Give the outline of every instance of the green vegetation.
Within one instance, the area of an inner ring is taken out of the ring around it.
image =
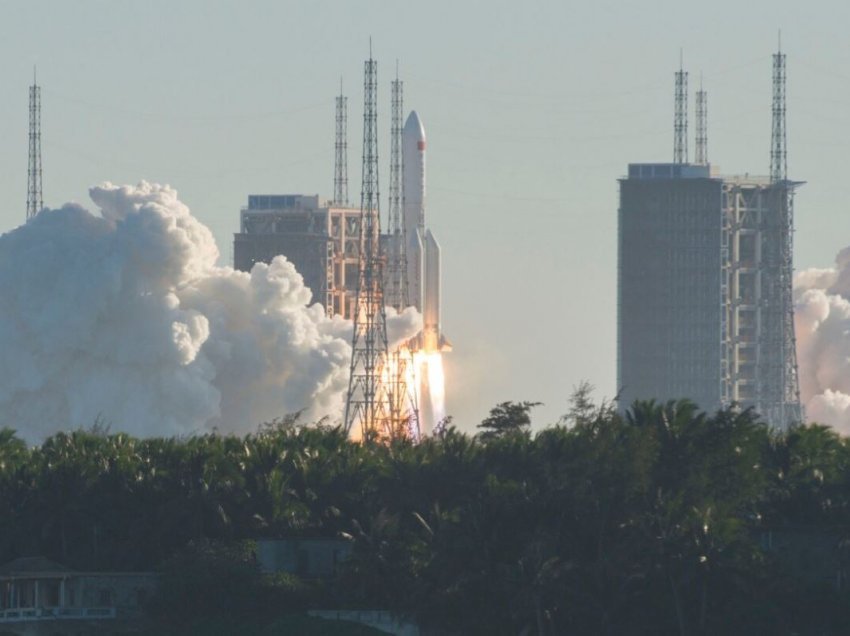
[[[160,570],[163,574],[161,592],[151,602],[151,611],[167,625],[185,624],[179,633],[222,633],[231,620],[243,633],[272,634],[328,630],[330,624],[291,615],[313,608],[392,609],[449,634],[844,634],[850,621],[850,595],[846,590],[850,543],[850,443],[822,426],[799,427],[781,435],[772,433],[750,412],[701,413],[690,403],[637,403],[625,418],[589,400],[584,388],[560,424],[532,435],[527,428],[531,402],[499,404],[482,424],[482,434],[473,438],[451,428],[417,445],[404,442],[351,444],[340,430],[323,427],[272,426],[246,437],[208,435],[182,439],[137,439],[100,430],[56,434],[38,448],[28,448],[10,431],[0,432],[0,560],[38,553],[79,569]],[[261,577],[246,541],[263,537],[348,537],[354,550],[337,581],[300,581],[295,576]],[[205,629],[201,618],[223,627]],[[307,621],[300,627],[287,627],[287,621]]]
[[[348,621],[333,621],[301,615],[288,615],[268,623],[247,617],[203,619],[194,621],[191,625],[169,626],[157,626],[141,636],[383,636],[387,633],[376,629]]]

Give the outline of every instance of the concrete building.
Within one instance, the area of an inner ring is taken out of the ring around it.
[[[155,590],[158,578],[153,573],[79,572],[41,557],[18,558],[0,567],[0,633],[10,633],[23,636],[68,636],[85,633],[100,634],[136,633],[144,617],[143,605]]]
[[[618,256],[618,381],[621,408],[627,408],[637,399],[669,400],[688,397],[708,412],[734,403],[754,407],[772,426],[783,427],[801,418],[796,388],[793,325],[790,298],[791,211],[793,190],[798,183],[748,176],[719,176],[709,165],[675,164],[629,164],[627,177],[620,180]]]
[[[284,255],[295,267],[313,293],[313,300],[322,304],[329,314],[352,318],[358,275],[360,208],[341,207],[320,199],[319,195],[249,195],[248,206],[240,211],[240,232],[234,235],[234,268],[248,272],[256,262],[270,262],[276,255]]]
[[[268,574],[282,572],[294,574],[303,579],[331,579],[337,575],[343,562],[350,557],[352,550],[352,542],[340,539],[257,539],[257,558],[261,571]]]

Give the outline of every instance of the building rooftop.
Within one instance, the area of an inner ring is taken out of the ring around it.
[[[37,556],[35,557],[23,557],[19,558],[0,566],[0,576],[65,572],[70,572],[71,570],[65,566],[44,557]]]
[[[295,208],[315,208],[319,207],[319,195],[285,194],[272,195],[266,194],[253,194],[248,196],[248,211],[277,210]]]
[[[629,163],[628,168],[628,179],[679,179],[712,178],[717,177],[717,171],[710,165],[702,165],[681,163]]]
[[[291,213],[296,212],[314,212],[328,208],[336,210],[359,211],[359,206],[345,205],[340,205],[330,200],[323,199],[317,194],[313,195],[291,194],[253,194],[248,196],[248,206],[241,208],[241,212],[249,214],[265,215],[283,212]]]

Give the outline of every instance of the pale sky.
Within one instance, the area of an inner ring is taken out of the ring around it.
[[[701,75],[708,94],[709,158],[725,173],[766,173],[769,165],[771,58],[780,28],[788,67],[789,177],[808,182],[797,194],[796,267],[827,266],[850,239],[845,151],[850,145],[850,4],[843,2],[526,2],[435,0],[426,2],[236,1],[4,1],[0,8],[0,231],[19,225],[25,216],[28,88],[35,63],[43,90],[44,199],[51,208],[73,199],[88,206],[87,187],[102,182],[135,183],[143,179],[173,184],[198,218],[216,233],[224,264],[229,264],[239,211],[250,193],[333,194],[333,101],[342,75],[349,100],[349,175],[351,200],[359,200],[363,64],[371,37],[379,69],[381,189],[385,196],[388,173],[389,87],[397,58],[405,88],[405,107],[418,110],[428,134],[428,223],[443,248],[443,325],[456,350],[447,356],[448,408],[461,428],[472,429],[498,401],[541,400],[534,424],[549,424],[565,411],[571,388],[586,378],[608,397],[615,393],[617,180],[630,162],[672,160],[673,77],[682,47],[691,90],[690,151],[693,158],[693,94]]]

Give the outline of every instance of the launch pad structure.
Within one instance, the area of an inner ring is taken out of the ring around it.
[[[386,233],[382,233],[379,201],[377,135],[377,63],[370,57],[365,66],[364,97],[363,177],[360,208],[348,206],[347,131],[347,98],[341,93],[335,99],[334,197],[328,202],[315,195],[284,194],[248,195],[248,205],[240,212],[240,231],[234,235],[234,268],[247,272],[258,262],[270,262],[276,255],[284,255],[295,267],[330,317],[338,315],[354,322],[351,380],[346,402],[345,426],[355,438],[374,433],[382,437],[404,437],[416,440],[432,431],[444,416],[441,353],[452,349],[440,328],[440,247],[425,221],[426,138],[422,121],[414,110],[403,123],[403,83],[398,76],[391,83],[390,161]],[[423,315],[423,330],[407,342],[388,343],[386,328],[386,307],[400,314],[411,306]]]
[[[774,428],[784,428],[802,420],[797,373],[792,294],[793,258],[793,191],[803,182],[787,179],[785,124],[785,56],[781,51],[773,56],[773,90],[770,176],[722,176],[707,161],[706,91],[699,90],[697,101],[697,163],[687,163],[685,100],[687,75],[681,68],[675,75],[674,162],[669,164],[629,164],[627,177],[620,180],[618,259],[618,387],[623,411],[638,399],[666,400],[689,398],[708,411],[727,406],[752,407]]]

